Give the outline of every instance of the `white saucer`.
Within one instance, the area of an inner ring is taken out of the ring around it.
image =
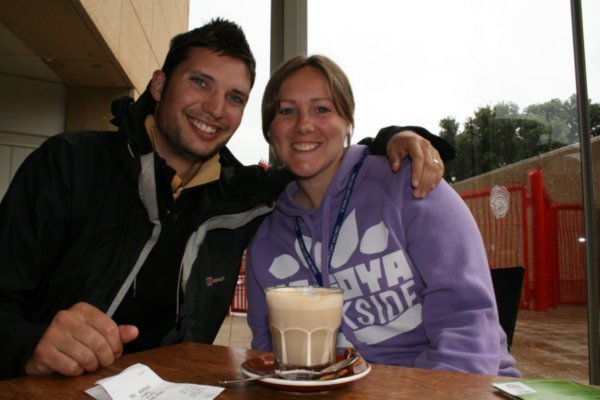
[[[364,369],[357,373],[335,379],[320,381],[316,380],[289,380],[281,378],[265,378],[257,382],[276,389],[295,392],[315,392],[326,391],[340,388],[364,377],[369,374],[371,370],[371,366],[365,362],[366,366]],[[272,373],[274,369],[273,354],[267,354],[260,357],[253,358],[243,363],[241,367],[242,373],[247,377],[256,377]]]

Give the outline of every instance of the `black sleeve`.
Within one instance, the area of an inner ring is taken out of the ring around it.
[[[65,208],[67,193],[64,183],[56,166],[59,162],[68,164],[64,153],[57,152],[59,136],[53,136],[26,158],[18,170],[0,205],[0,281],[0,361],[0,380],[23,375],[23,367],[49,324],[32,317],[36,313],[40,313],[38,299],[43,291],[41,282],[47,277],[50,264],[61,250],[64,227],[63,221],[67,219]]]
[[[386,155],[386,146],[390,138],[395,134],[403,130],[411,130],[430,141],[433,146],[438,150],[443,161],[447,162],[451,160],[455,157],[455,150],[447,141],[440,137],[431,133],[425,128],[414,126],[390,126],[380,129],[375,139],[369,137],[362,140],[358,143],[368,146],[371,153],[381,155]]]

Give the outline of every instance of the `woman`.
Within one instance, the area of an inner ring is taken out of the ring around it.
[[[424,200],[414,199],[410,183],[410,165],[405,162],[398,175],[391,174],[383,157],[368,155],[364,146],[349,146],[353,127],[354,99],[347,77],[335,63],[323,56],[298,56],[283,64],[274,74],[266,87],[262,105],[263,133],[281,162],[288,167],[295,177],[278,199],[276,210],[262,224],[249,249],[248,270],[249,324],[253,332],[253,348],[271,350],[264,291],[266,287],[280,285],[317,285],[344,288],[344,315],[338,341],[338,348],[353,346],[370,362],[498,375],[519,376],[514,360],[508,353],[505,335],[499,325],[491,280],[481,236],[468,208],[452,188],[444,181]]]

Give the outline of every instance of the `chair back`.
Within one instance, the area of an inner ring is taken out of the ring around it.
[[[512,343],[518,312],[525,268],[520,265],[515,267],[499,268],[491,270],[491,276],[496,299],[500,323],[507,336],[507,343],[510,349]]]

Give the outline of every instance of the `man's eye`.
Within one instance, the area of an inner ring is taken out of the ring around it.
[[[242,96],[236,95],[230,95],[229,98],[229,100],[233,103],[241,105],[245,105],[245,100]]]
[[[204,79],[197,77],[194,77],[190,78],[195,84],[201,87],[206,87],[206,81]]]

